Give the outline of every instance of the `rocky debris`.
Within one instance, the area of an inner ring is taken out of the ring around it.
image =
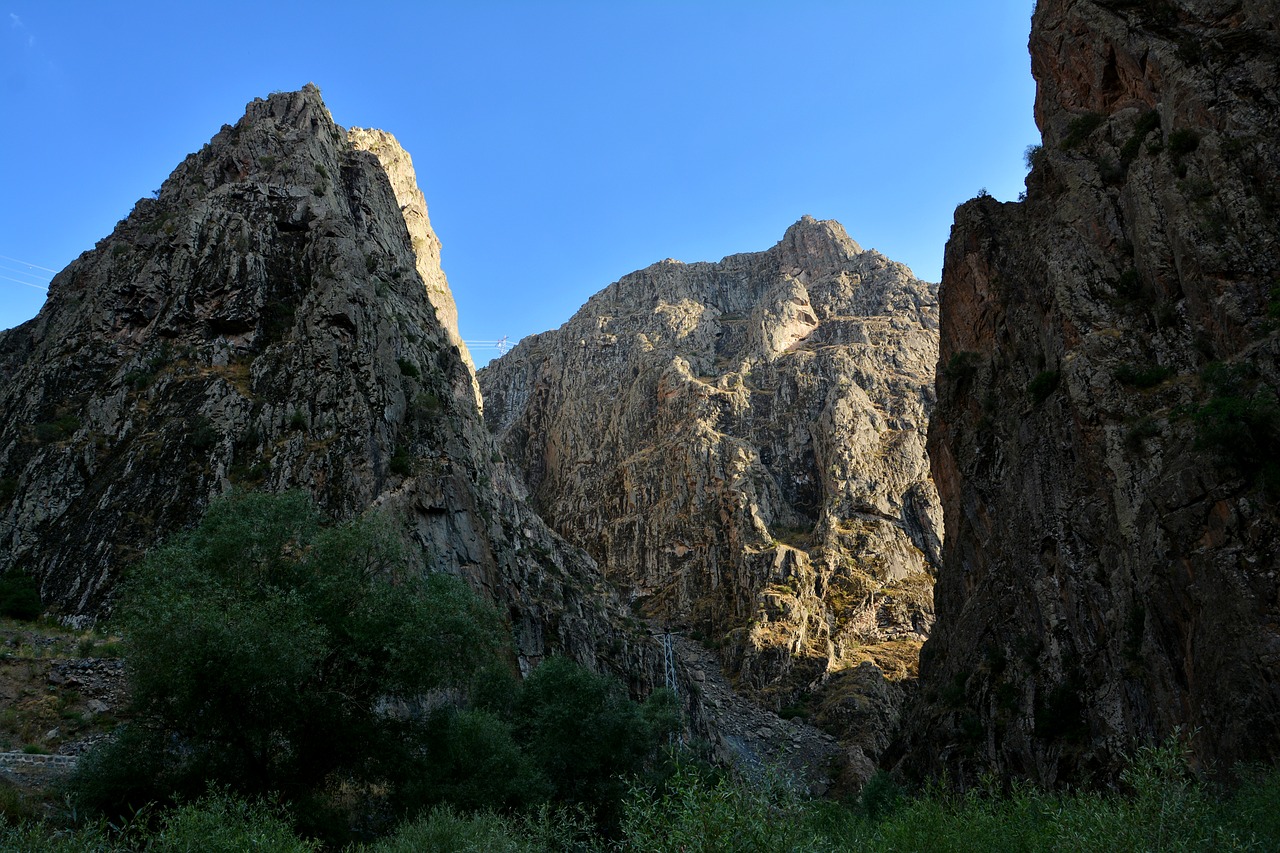
[[[211,498],[232,489],[307,490],[333,519],[344,519],[376,508],[394,518],[420,568],[461,574],[509,614],[525,670],[553,650],[627,675],[635,691],[647,689],[656,660],[653,643],[615,606],[592,559],[553,534],[521,500],[480,417],[473,373],[458,338],[453,304],[409,158],[388,133],[336,126],[315,86],[252,101],[241,119],[179,165],[154,198],[142,199],[114,232],[56,276],[39,316],[0,338],[0,571],[27,571],[38,579],[43,601],[66,619],[90,621],[104,612],[121,569],[160,540],[196,522]]]
[[[914,673],[917,650],[932,621],[931,573],[941,551],[940,515],[923,445],[932,402],[937,333],[936,286],[917,280],[906,267],[857,245],[838,223],[803,218],[769,251],[729,256],[718,263],[665,261],[624,277],[594,296],[563,327],[525,340],[479,373],[487,420],[509,462],[523,478],[534,506],[556,532],[589,552],[640,614],[664,624],[682,625],[715,643],[739,690],[773,712],[822,692],[831,676],[868,660],[896,679]]]
[[[848,765],[857,776],[855,784],[862,784],[875,768],[857,746],[842,749],[833,736],[799,719],[785,719],[749,701],[733,689],[714,654],[692,639],[673,633],[672,642],[676,670],[682,684],[681,703],[687,717],[688,731],[708,744],[715,759],[752,775],[779,771],[787,773],[790,781],[816,796],[827,792],[836,780],[832,778],[833,770]]]
[[[127,691],[123,661],[116,659],[80,658],[54,661],[50,664],[47,680],[48,684],[62,690],[72,690],[85,702],[87,711],[92,715],[98,715],[122,709],[127,701]]]
[[[948,535],[936,593],[938,621],[921,657],[921,703],[907,715],[906,765],[922,775],[946,769],[955,780],[990,772],[1049,784],[1110,777],[1132,746],[1183,730],[1204,769],[1280,757],[1280,527],[1277,510],[1280,271],[1280,12],[1274,2],[1100,2],[1041,0],[1032,18],[1031,53],[1043,147],[1030,151],[1026,198],[1018,204],[978,198],[959,208],[945,258],[938,399],[928,445]]]

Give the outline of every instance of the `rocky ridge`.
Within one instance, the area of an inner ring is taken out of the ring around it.
[[[1184,731],[1200,767],[1220,769],[1239,760],[1280,758],[1280,529],[1277,500],[1280,423],[1277,320],[1280,314],[1280,10],[1274,2],[1104,2],[1040,0],[1034,13],[1030,46],[1043,146],[1030,151],[1026,198],[1018,204],[978,198],[959,208],[945,258],[938,399],[928,446],[948,534],[936,592],[938,621],[921,657],[922,701],[909,717],[905,765],[920,774],[1021,776],[1044,784],[1109,779],[1132,746]]]
[[[37,577],[43,602],[73,622],[103,614],[121,570],[149,546],[198,519],[210,499],[232,488],[309,491],[326,513],[341,520],[377,508],[396,519],[419,566],[460,574],[502,606],[511,618],[522,668],[555,650],[626,675],[637,690],[651,683],[658,660],[652,640],[615,606],[591,558],[554,535],[518,498],[479,413],[473,374],[458,340],[453,303],[408,156],[388,133],[342,129],[333,122],[315,86],[249,103],[244,117],[178,166],[154,198],[142,199],[114,232],[56,276],[39,316],[0,337],[0,571],[26,571]]]
[[[486,418],[511,466],[522,474],[532,504],[555,531],[590,553],[639,614],[660,624],[682,626],[716,648],[739,690],[767,709],[843,719],[828,698],[841,695],[854,704],[879,689],[852,675],[860,662],[899,681],[913,673],[917,650],[932,621],[931,576],[942,545],[937,503],[923,448],[936,354],[936,286],[916,280],[908,269],[856,244],[838,223],[803,218],[769,251],[729,256],[717,264],[665,261],[624,277],[597,294],[560,329],[528,338],[479,373]],[[902,692],[897,683],[885,687],[884,721],[840,729],[857,750],[879,754]]]

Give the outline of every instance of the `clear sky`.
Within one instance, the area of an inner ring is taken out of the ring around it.
[[[922,278],[937,281],[954,207],[983,189],[1010,201],[1023,189],[1023,150],[1040,139],[1032,118],[1034,89],[1026,46],[1033,0],[794,0],[790,1],[458,0],[454,2],[178,2],[0,0],[0,329],[24,322],[43,304],[42,282],[104,236],[190,152],[198,149],[255,97],[316,82],[338,124],[390,130],[413,156],[468,341],[517,338],[561,325],[589,296],[626,273],[667,257],[691,262],[769,248],[803,214],[840,220],[858,243],[907,264]],[[496,354],[477,348],[478,364]]]

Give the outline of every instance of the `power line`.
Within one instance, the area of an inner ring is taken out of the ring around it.
[[[4,279],[36,289],[47,291],[47,285],[42,285],[16,279],[0,274],[0,279]]]
[[[504,354],[514,346],[509,340],[507,335],[498,340],[464,341],[468,349],[497,349],[500,354]]]
[[[0,263],[0,270],[11,273],[24,276],[35,279],[46,284],[50,279],[48,275],[40,273],[34,273],[20,270]]]
[[[0,255],[0,259],[6,260],[51,273],[57,274],[58,270],[48,268],[26,261],[2,255]]]

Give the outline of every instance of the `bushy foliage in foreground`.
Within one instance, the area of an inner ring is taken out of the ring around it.
[[[545,808],[503,813],[486,810],[466,813],[440,805],[402,824],[380,842],[346,849],[363,853],[400,853],[406,851],[491,851],[510,853],[636,851],[640,853],[745,853],[867,851],[1141,851],[1280,850],[1280,769],[1244,768],[1229,795],[1191,777],[1176,746],[1140,749],[1119,793],[1048,793],[1017,786],[1007,795],[990,788],[958,793],[935,789],[913,797],[885,797],[883,779],[855,805],[806,800],[775,779],[756,783],[682,766],[659,787],[634,785],[628,794],[618,840],[604,840],[584,812]],[[216,792],[118,831],[103,822],[61,832],[46,824],[6,825],[0,821],[0,849],[17,852],[226,850],[305,851],[319,848],[293,834],[280,809]]]
[[[420,773],[427,723],[405,703],[439,689],[465,685],[476,670],[497,657],[507,640],[499,617],[458,580],[438,574],[423,578],[405,571],[394,537],[373,519],[325,527],[307,495],[244,494],[215,502],[198,528],[151,552],[129,575],[120,594],[117,620],[125,638],[133,721],[83,762],[74,785],[81,805],[119,814],[150,802],[199,796],[211,782],[250,796],[275,795],[295,804],[331,799],[335,787],[358,790],[376,785],[395,794]]]
[[[398,819],[442,803],[466,811],[532,809],[544,804],[579,805],[604,829],[616,827],[626,789],[621,779],[643,771],[676,722],[672,697],[660,690],[643,705],[631,701],[617,680],[564,659],[550,658],[522,682],[513,675],[509,633],[496,611],[454,578],[408,572],[391,531],[372,519],[325,526],[306,494],[238,494],[214,503],[199,526],[150,553],[129,575],[119,596],[118,614],[132,691],[131,722],[83,760],[70,784],[72,800],[81,811],[117,819],[152,805],[190,801],[213,786],[250,799],[268,797],[285,804],[297,829],[332,843],[384,834]]]

